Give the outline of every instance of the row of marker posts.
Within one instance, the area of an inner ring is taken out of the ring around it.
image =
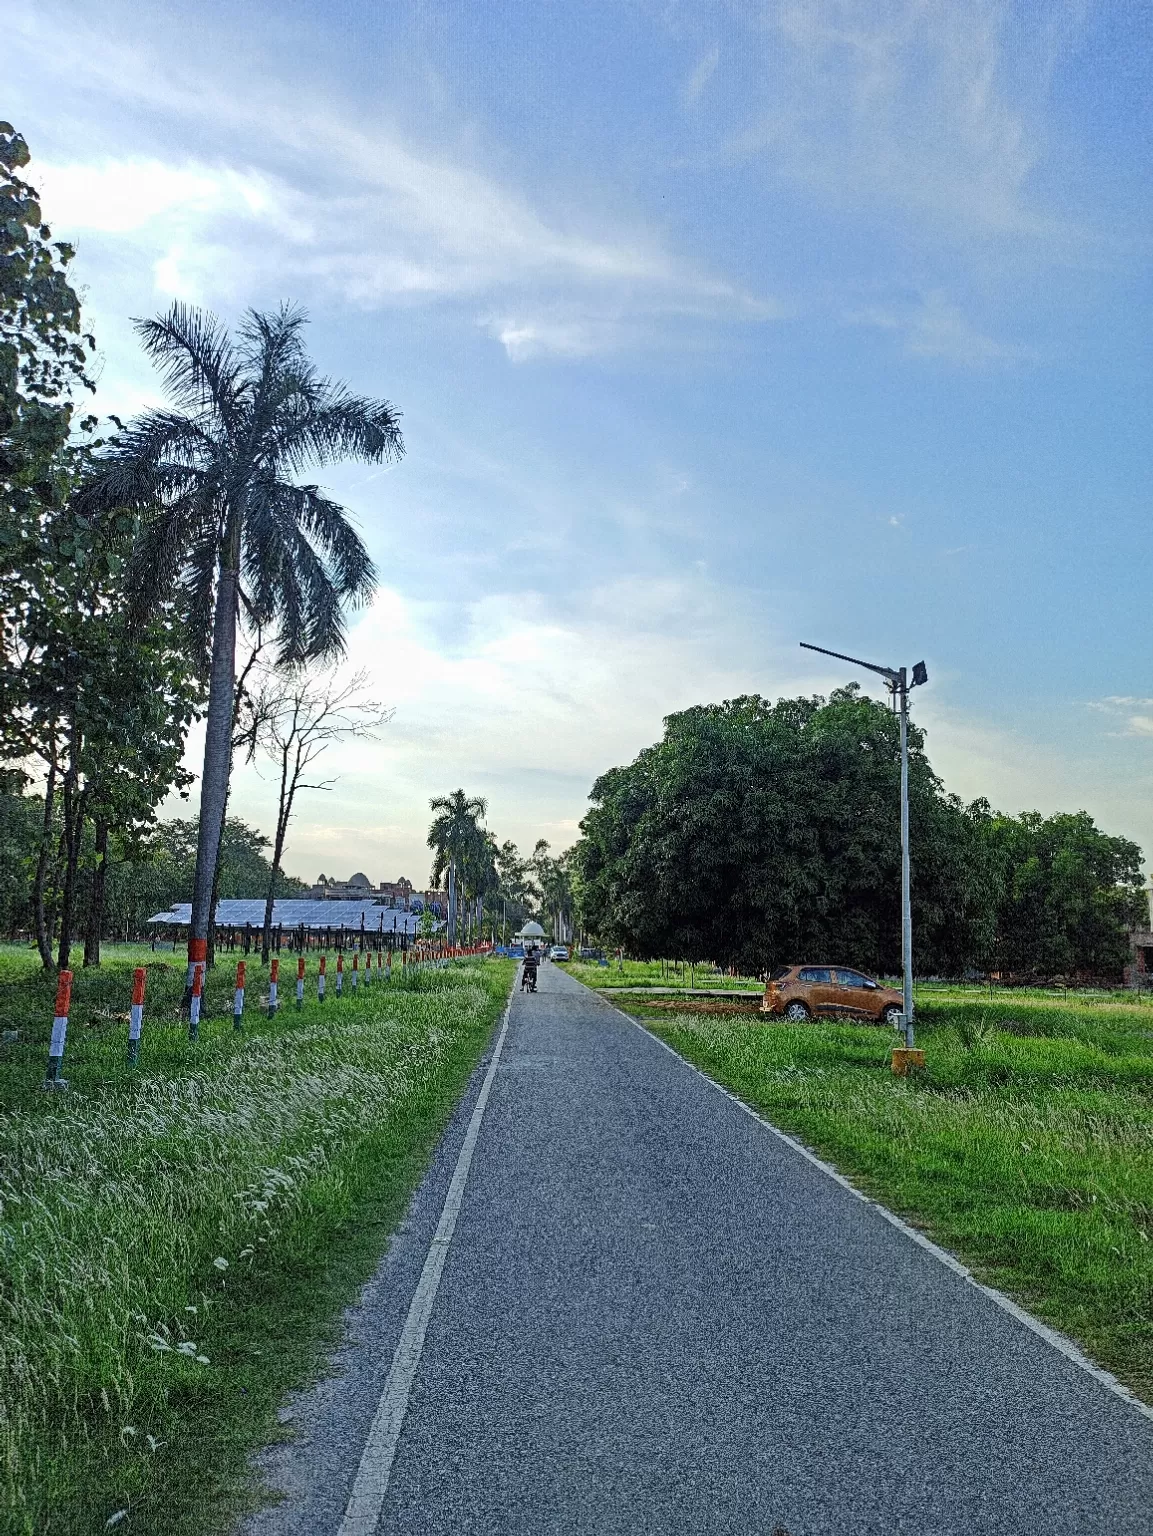
[[[45,1089],[64,1090],[68,1085],[61,1072],[66,1042],[73,975],[69,969],[59,972],[47,1070],[44,1085]],[[142,1033],[147,973],[144,967],[134,969],[132,1000],[129,1018],[128,1065],[138,1064]],[[189,1039],[198,1040],[207,958],[192,958],[189,964],[191,991],[189,1015]],[[373,953],[376,957],[376,980],[391,981],[393,960],[392,950],[365,951],[364,982],[366,989],[373,981]],[[242,959],[237,965],[233,1005],[233,1029],[242,1031],[246,986],[246,962]],[[278,1010],[280,957],[272,957],[270,966],[268,1016],[273,1018]],[[306,961],[302,954],[298,959],[296,985],[296,1007],[303,1008]],[[327,956],[322,954],[319,960],[317,995],[319,1002],[324,1003],[326,990]],[[359,991],[361,973],[359,951],[353,951],[350,986],[355,993]],[[337,953],[336,996],[343,995],[344,955]],[[402,969],[426,963],[418,960],[409,961],[407,952],[401,951]],[[469,951],[454,949],[447,953],[452,957]]]

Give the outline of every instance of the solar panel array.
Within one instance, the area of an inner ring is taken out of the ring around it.
[[[422,915],[379,906],[372,900],[348,900],[334,901],[299,899],[283,899],[274,901],[272,923],[287,930],[298,928],[303,924],[307,929],[344,929],[357,931],[413,934],[419,930]],[[222,899],[217,903],[216,922],[218,928],[244,927],[247,923],[256,929],[263,929],[265,904],[263,899]],[[179,903],[169,911],[156,914],[148,920],[151,925],[189,926],[191,916],[191,903]]]

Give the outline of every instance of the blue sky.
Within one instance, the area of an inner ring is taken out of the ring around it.
[[[79,248],[76,270],[102,350],[101,404],[124,413],[157,395],[128,323],[181,296],[227,316],[290,298],[308,307],[312,350],[323,367],[404,410],[408,457],[388,472],[348,466],[325,477],[357,515],[382,572],[382,593],[354,630],[350,657],[397,712],[376,743],[341,751],[339,786],[304,803],[286,863],[295,872],[424,877],[428,796],[459,785],[488,797],[497,834],[571,842],[594,776],[654,740],[671,709],[754,690],[770,695],[828,690],[852,674],[797,649],[802,639],[899,665],[926,657],[932,683],[914,697],[947,787],[1011,810],[1089,808],[1104,826],[1153,849],[1153,682],[1150,645],[1149,78],[1153,11],[1137,2],[1014,5],[993,0],[622,0],[516,3],[62,5],[16,5],[2,108],[29,138],[48,216]],[[242,815],[271,826],[272,783],[244,770],[235,794]]]

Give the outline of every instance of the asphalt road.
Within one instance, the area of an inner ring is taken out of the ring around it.
[[[424,1536],[464,1533],[629,1533],[821,1536],[1149,1536],[1153,1529],[1153,1424],[770,1133],[660,1045],[551,964],[542,967],[539,994],[516,998],[398,1446],[378,1531]],[[248,1536],[335,1536],[475,1098],[479,1073],[378,1276],[353,1317],[337,1374],[295,1404],[297,1442],[268,1454],[265,1471],[288,1497],[247,1524]]]

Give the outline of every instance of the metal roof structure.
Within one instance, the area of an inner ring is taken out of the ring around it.
[[[371,899],[341,901],[285,898],[274,901],[272,923],[287,930],[299,928],[302,924],[309,930],[342,928],[351,932],[392,933],[413,935],[419,932],[422,914],[383,907]],[[222,899],[217,903],[216,924],[218,928],[243,927],[250,923],[255,930],[263,927],[265,904],[263,899]],[[191,903],[181,903],[148,919],[149,924],[188,927],[191,917]]]

